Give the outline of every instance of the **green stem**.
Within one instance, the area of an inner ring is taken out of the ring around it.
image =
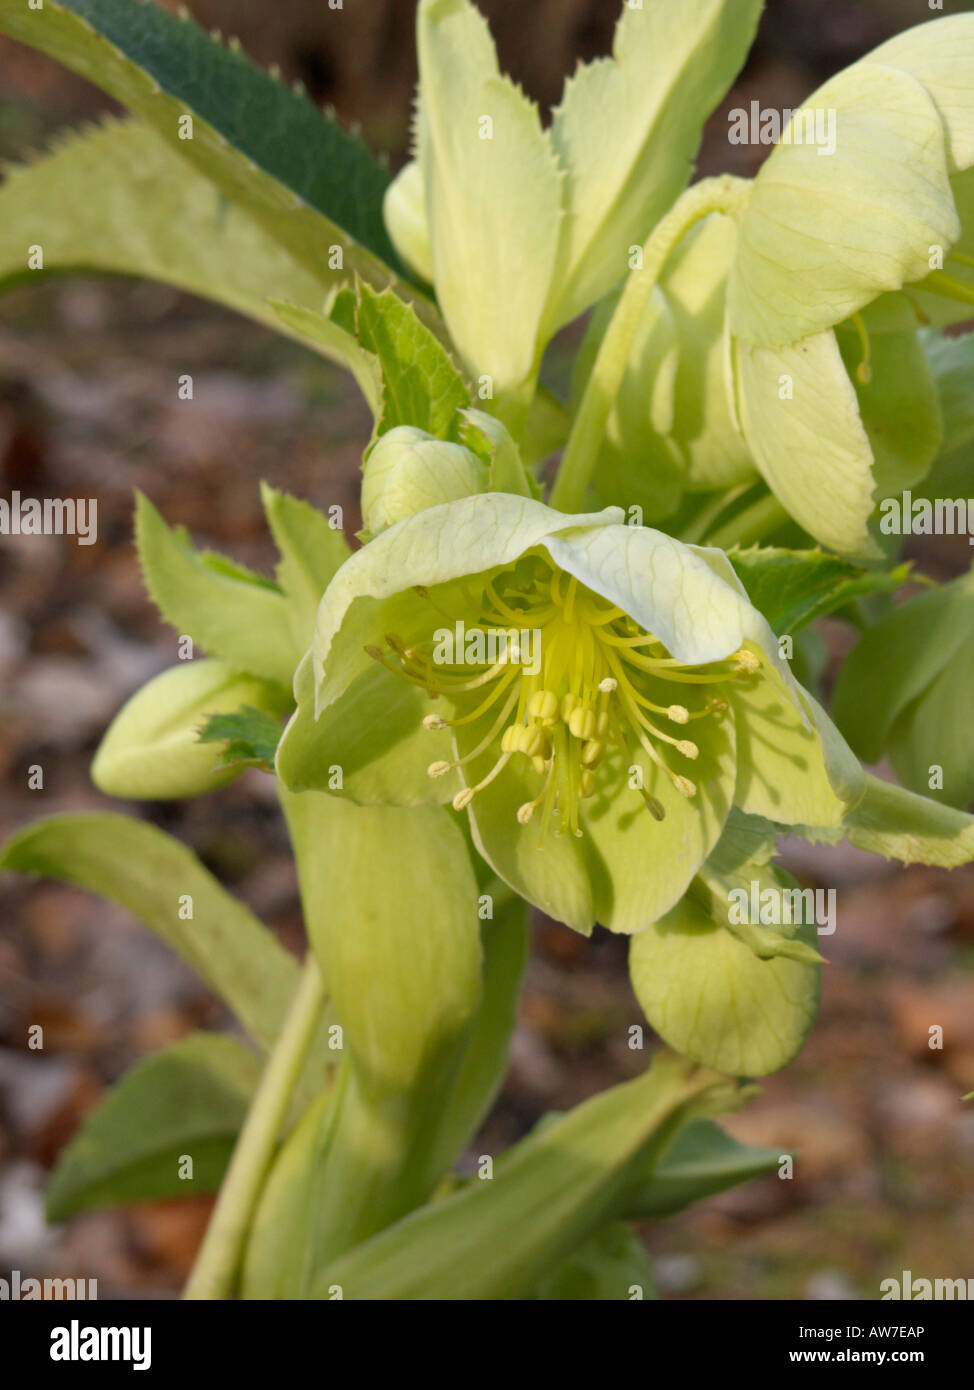
[[[248,1229],[301,1068],[316,1029],[325,997],[317,962],[309,951],[291,1008],[269,1058],[238,1140],[183,1298],[195,1300],[217,1300],[231,1297]]]
[[[703,506],[690,522],[679,531],[677,538],[687,544],[699,544],[724,512],[750,490],[752,483],[744,483],[727,491]]]
[[[658,224],[643,247],[641,267],[630,274],[599,349],[550,497],[550,506],[568,512],[582,510],[611,409],[618,394],[636,335],[653,289],[669,256],[684,235],[699,221],[714,212],[730,214],[741,205],[750,186],[749,181],[727,176],[704,180],[689,189]]]
[[[706,538],[704,545],[727,550],[735,546],[746,546],[764,538],[768,534],[789,520],[789,514],[774,495],[769,493],[748,506],[736,516]]]

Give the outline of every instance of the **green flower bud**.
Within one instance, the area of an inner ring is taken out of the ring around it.
[[[415,427],[401,425],[380,437],[368,456],[363,469],[362,506],[365,529],[375,536],[400,520],[434,506],[485,491],[487,486],[487,469],[471,451],[461,445],[442,441]]]
[[[199,742],[198,734],[210,715],[232,712],[246,705],[274,714],[286,712],[288,696],[275,685],[238,672],[216,659],[202,659],[178,665],[156,676],[132,696],[113,721],[96,753],[90,774],[97,788],[111,796],[136,799],[172,799],[193,796],[224,786],[243,770],[238,767],[218,767],[219,748]]]
[[[405,166],[386,191],[383,206],[383,214],[391,240],[405,263],[430,284],[434,279],[428,220],[425,202],[425,184],[418,161],[412,161]]]

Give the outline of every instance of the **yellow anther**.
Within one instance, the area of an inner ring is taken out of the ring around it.
[[[371,644],[365,646],[364,650],[370,657],[381,662],[385,659],[385,654],[382,648]]]
[[[423,727],[429,731],[441,730],[447,727],[447,721],[439,714],[432,713],[425,716],[422,721]]]
[[[559,712],[559,703],[557,695],[553,692],[548,690],[542,690],[534,693],[528,703],[528,713],[530,717],[535,718],[546,724],[553,724],[557,720]]]
[[[501,743],[501,751],[504,753],[512,753],[518,750],[518,746],[519,732],[522,726],[515,724],[507,727],[502,734]]]
[[[435,779],[446,775],[451,769],[453,765],[449,762],[444,760],[438,760],[433,762],[428,766],[427,773],[428,776]]]
[[[562,698],[560,704],[560,716],[563,722],[568,723],[572,713],[581,702],[578,696],[572,693],[567,693]]]
[[[612,677],[606,677],[599,682],[598,687],[599,691],[603,693],[613,693],[618,687],[618,681]]]
[[[738,670],[750,673],[755,672],[760,669],[761,663],[759,658],[752,652],[743,648],[735,653],[734,657],[737,663]]]
[[[474,790],[469,788],[465,788],[454,796],[452,800],[452,807],[458,812],[467,808],[474,798]]]
[[[589,740],[583,746],[581,754],[581,762],[583,766],[592,768],[598,765],[605,753],[605,744],[596,740]]]
[[[547,767],[546,757],[540,756],[534,756],[531,760],[534,771],[539,774],[544,773]]]
[[[654,797],[644,792],[643,795],[646,806],[653,818],[659,822],[665,820],[665,809],[661,803]]]
[[[580,775],[580,794],[582,798],[586,798],[590,797],[594,794],[596,787],[596,780],[593,772],[585,768]]]
[[[673,704],[668,707],[667,716],[671,721],[680,724],[686,724],[689,720],[689,711],[682,705]]]
[[[602,712],[597,716],[596,727],[596,734],[599,739],[604,740],[609,728],[609,717],[606,712]]]
[[[595,713],[585,705],[578,705],[572,710],[568,719],[569,730],[573,736],[583,741],[592,739],[597,730],[597,723]]]
[[[521,805],[517,810],[516,817],[519,824],[525,825],[532,819],[535,809],[535,802],[528,802]]]
[[[696,759],[699,755],[699,749],[697,745],[691,741],[687,740],[681,740],[676,742],[675,746],[678,752],[691,759]]]
[[[691,780],[685,777],[678,775],[673,778],[673,783],[676,789],[680,794],[689,799],[696,795],[697,787]]]

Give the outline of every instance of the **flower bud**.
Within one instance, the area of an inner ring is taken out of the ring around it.
[[[133,695],[113,720],[96,753],[90,773],[96,786],[107,795],[135,799],[170,799],[194,796],[218,788],[238,775],[242,767],[218,767],[219,745],[200,743],[199,734],[211,714],[231,713],[247,705],[272,714],[284,713],[288,698],[278,686],[235,671],[216,659],[202,659],[180,664],[155,677]]]
[[[362,507],[365,528],[374,536],[400,520],[439,504],[457,500],[486,490],[487,470],[471,451],[458,444],[442,441],[415,427],[399,426],[380,437],[366,459],[363,470]]]

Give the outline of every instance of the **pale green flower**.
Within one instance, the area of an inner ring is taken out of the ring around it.
[[[403,258],[431,282],[458,351],[471,373],[491,378],[502,407],[530,402],[542,351],[557,327],[574,318],[626,276],[631,247],[639,246],[688,181],[704,122],[744,61],[759,19],[763,0],[684,0],[678,5],[625,6],[617,27],[612,56],[581,67],[569,81],[547,131],[535,106],[501,73],[486,20],[468,0],[421,0],[416,16],[420,77],[413,164],[408,164],[387,195],[385,211],[390,234]]]
[[[597,920],[617,931],[638,931],[675,904],[718,840],[732,805],[779,822],[836,826],[863,792],[861,769],[821,710],[792,679],[766,621],[749,603],[722,552],[691,547],[647,528],[625,526],[617,509],[573,517],[529,499],[486,493],[424,511],[389,528],[342,566],[321,600],[313,647],[295,678],[298,709],[279,746],[278,772],[291,789],[324,788],[366,803],[450,802],[469,813],[474,842],[495,871],[524,897],[585,933]]]

